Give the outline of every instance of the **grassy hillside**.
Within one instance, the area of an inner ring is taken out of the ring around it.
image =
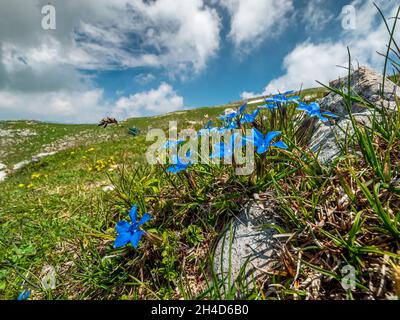
[[[57,270],[57,290],[50,291],[34,290],[33,298],[121,298],[115,291],[121,280],[113,277],[123,277],[124,281],[134,281],[129,275],[112,274],[116,271],[104,256],[115,254],[111,247],[114,236],[114,216],[126,210],[127,199],[118,199],[114,191],[109,191],[111,184],[110,179],[121,179],[121,172],[128,166],[131,174],[139,165],[144,163],[144,155],[147,145],[145,139],[148,128],[161,128],[167,130],[169,121],[176,121],[181,128],[194,127],[199,128],[210,119],[214,119],[228,107],[238,107],[242,100],[234,104],[181,111],[159,116],[129,119],[116,126],[110,126],[104,129],[95,125],[76,125],[54,124],[31,121],[12,121],[0,122],[1,144],[0,162],[11,168],[16,164],[40,153],[57,151],[57,153],[32,163],[10,175],[0,186],[0,285],[0,297],[14,299],[26,283],[33,289],[40,288],[40,280],[46,266],[55,266]],[[130,127],[138,127],[141,131],[140,135],[133,137],[127,133]],[[169,296],[170,292],[162,287],[158,297]],[[321,90],[314,90],[303,95],[314,94],[319,97],[323,94]],[[138,284],[131,283],[132,288]],[[147,170],[143,175],[150,174]]]
[[[100,144],[105,141],[120,141],[123,145],[128,137],[127,132],[128,128],[133,127],[139,128],[144,136],[149,127],[155,128],[168,129],[168,121],[177,121],[180,127],[199,127],[208,121],[206,114],[211,119],[222,113],[227,108],[236,108],[246,102],[243,100],[220,106],[206,107],[175,112],[166,115],[128,119],[124,121],[118,126],[111,126],[105,129],[92,124],[72,125],[40,122],[36,121],[0,121],[0,162],[10,167],[21,161],[28,160],[36,154],[55,151],[63,150],[79,146]],[[302,98],[309,96],[313,99],[322,97],[327,91],[322,88],[315,88],[305,90],[299,93]],[[251,105],[255,107],[264,103],[260,102]],[[264,97],[258,97],[247,101],[260,99]],[[197,125],[193,125],[192,122],[197,122]]]
[[[264,121],[262,116],[253,124],[265,132],[280,130],[289,150],[272,150],[256,158],[256,172],[250,176],[236,176],[231,165],[196,165],[176,175],[167,173],[164,166],[147,166],[143,158],[148,145],[145,140],[147,129],[152,128],[168,129],[168,121],[177,121],[180,128],[194,127],[199,130],[209,119],[213,120],[227,108],[240,107],[240,101],[231,105],[182,111],[160,116],[128,119],[119,125],[104,129],[93,125],[67,125],[20,121],[0,123],[2,135],[16,135],[3,138],[0,161],[10,167],[41,152],[59,151],[11,174],[0,186],[0,298],[15,299],[24,288],[32,290],[32,299],[211,299],[231,298],[252,299],[300,299],[312,296],[321,299],[342,299],[378,297],[382,265],[389,265],[382,291],[393,295],[396,291],[395,282],[399,259],[397,251],[399,238],[398,204],[399,186],[388,182],[398,180],[398,156],[400,115],[388,119],[371,138],[367,128],[360,128],[359,134],[350,137],[344,148],[344,156],[339,158],[332,167],[321,165],[298,136],[310,120],[291,104],[281,113],[264,109],[261,115],[274,121]],[[258,281],[250,286],[239,279],[233,279],[229,286],[215,276],[210,267],[215,243],[223,227],[241,211],[243,205],[255,197],[267,197],[272,194],[281,207],[282,226],[274,226],[282,235],[294,234],[288,242],[279,267],[273,274],[265,274],[267,281]],[[147,233],[137,249],[130,247],[115,249],[116,223],[125,219],[133,204],[139,205],[139,216],[149,211],[153,218],[146,226]],[[352,264],[356,269],[356,291],[344,291],[341,286],[340,264]],[[300,94],[313,100],[326,94],[324,89],[309,89]],[[57,283],[53,289],[44,286],[43,281],[49,274],[54,269]],[[309,278],[321,279],[321,293],[313,293],[315,288],[306,284]],[[127,133],[130,127],[138,127],[142,133],[134,137]]]

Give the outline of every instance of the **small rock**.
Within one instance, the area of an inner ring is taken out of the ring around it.
[[[7,175],[5,171],[0,171],[0,182],[2,182],[6,179]]]
[[[248,105],[257,104],[265,102],[265,99],[255,99],[257,100],[252,100],[247,103]]]
[[[23,161],[22,161],[18,163],[13,166],[13,171],[17,171],[20,170],[25,167],[30,163],[31,163],[31,161],[25,160]]]
[[[247,206],[240,215],[232,220],[232,235],[229,224],[217,244],[214,259],[214,271],[220,278],[223,274],[226,280],[229,272],[229,262],[230,242],[232,242],[231,249],[231,282],[235,281],[238,277],[243,266],[245,266],[244,279],[242,280],[252,282],[252,275],[256,277],[262,273],[261,269],[271,269],[276,262],[277,254],[277,245],[279,242],[274,236],[278,232],[273,228],[261,226],[277,224],[277,218],[273,209],[268,205],[264,206],[268,209],[262,208],[255,202],[249,202]]]
[[[21,137],[28,137],[35,136],[38,134],[34,131],[29,129],[14,129],[16,130],[10,129],[0,129],[0,137],[5,138],[13,138],[18,136]]]
[[[315,95],[309,95],[305,96],[302,100],[304,101],[302,102],[307,102],[307,103],[311,102],[317,98],[317,96]]]
[[[224,110],[225,115],[227,115],[237,112],[235,110],[231,108],[228,108]]]
[[[58,152],[54,151],[52,152],[48,152],[40,153],[36,155],[35,154],[32,158],[32,162],[37,162],[41,160],[41,159],[49,156],[54,155]]]
[[[13,172],[18,171],[22,169],[28,165],[33,162],[38,162],[42,159],[49,156],[56,154],[57,152],[53,151],[55,152],[50,152],[40,153],[36,155],[32,156],[31,160],[25,160],[18,163],[13,166],[12,170]]]
[[[105,192],[107,192],[115,190],[115,186],[111,185],[107,185],[109,186],[105,186],[101,189]]]
[[[1,163],[0,164],[0,182],[2,182],[6,179],[8,174],[6,169],[7,169],[6,165],[5,165]]]

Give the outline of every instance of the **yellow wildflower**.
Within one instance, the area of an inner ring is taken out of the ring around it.
[[[35,173],[31,175],[31,178],[32,180],[37,179],[41,177],[41,174],[39,173]]]

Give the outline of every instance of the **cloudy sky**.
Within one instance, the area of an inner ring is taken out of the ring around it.
[[[121,118],[159,114],[176,110],[224,103],[261,94],[267,94],[285,90],[317,86],[315,80],[326,82],[345,72],[338,66],[347,64],[347,45],[357,63],[381,70],[383,59],[375,52],[384,50],[389,36],[371,0],[344,1],[340,0],[66,0],[0,0],[0,119],[31,119],[62,122],[95,122],[106,114]],[[50,2],[56,11],[56,30],[42,29],[42,7]],[[355,29],[342,28],[342,8],[349,3],[356,9]],[[395,15],[397,0],[376,0],[387,15]]]

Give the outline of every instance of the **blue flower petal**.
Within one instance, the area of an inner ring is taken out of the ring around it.
[[[132,207],[132,208],[129,214],[130,218],[132,222],[136,222],[137,218],[137,206],[135,203]]]
[[[119,248],[124,246],[129,243],[129,242],[131,238],[131,234],[127,232],[119,233],[115,240],[114,244],[114,248]]]
[[[140,230],[140,231],[135,232],[131,238],[130,237],[130,241],[132,245],[135,249],[137,249],[140,239],[142,236],[144,232],[145,231]]]
[[[282,149],[287,149],[288,147],[283,141],[279,141],[270,145],[273,147],[274,147]]]
[[[247,107],[247,103],[246,103],[242,105],[239,110],[239,114],[243,114],[243,113]]]
[[[317,116],[322,122],[326,122],[330,120],[329,119],[325,117],[324,117],[320,114],[317,115]]]
[[[262,133],[257,129],[253,128],[252,131],[254,135],[254,141],[255,145],[257,145],[263,142],[264,141],[264,137]]]
[[[181,171],[178,167],[177,165],[175,165],[168,167],[166,170],[166,172],[173,173],[175,174],[179,172],[180,171]]]
[[[191,165],[189,164],[175,164],[177,165],[173,165],[167,168],[166,171],[170,173],[177,174],[177,173],[186,169]]]
[[[269,132],[266,136],[265,141],[267,145],[270,145],[271,141],[276,137],[280,135],[282,133],[279,131],[273,131]]]
[[[117,233],[121,233],[128,232],[128,230],[131,224],[128,222],[124,220],[117,222],[116,229]]]
[[[23,290],[21,294],[18,296],[17,300],[21,301],[26,300],[28,299],[31,293],[31,291],[29,290]]]
[[[142,225],[151,220],[151,216],[147,213],[145,213],[139,221],[137,225],[138,227]]]
[[[267,146],[263,144],[259,146],[258,145],[257,152],[258,154],[262,154],[268,151],[268,146]]]
[[[311,111],[312,108],[310,106],[303,102],[300,102],[298,106],[297,105],[297,110],[306,111],[308,112]]]
[[[283,95],[288,95],[294,93],[294,90],[291,90],[284,92]]]

